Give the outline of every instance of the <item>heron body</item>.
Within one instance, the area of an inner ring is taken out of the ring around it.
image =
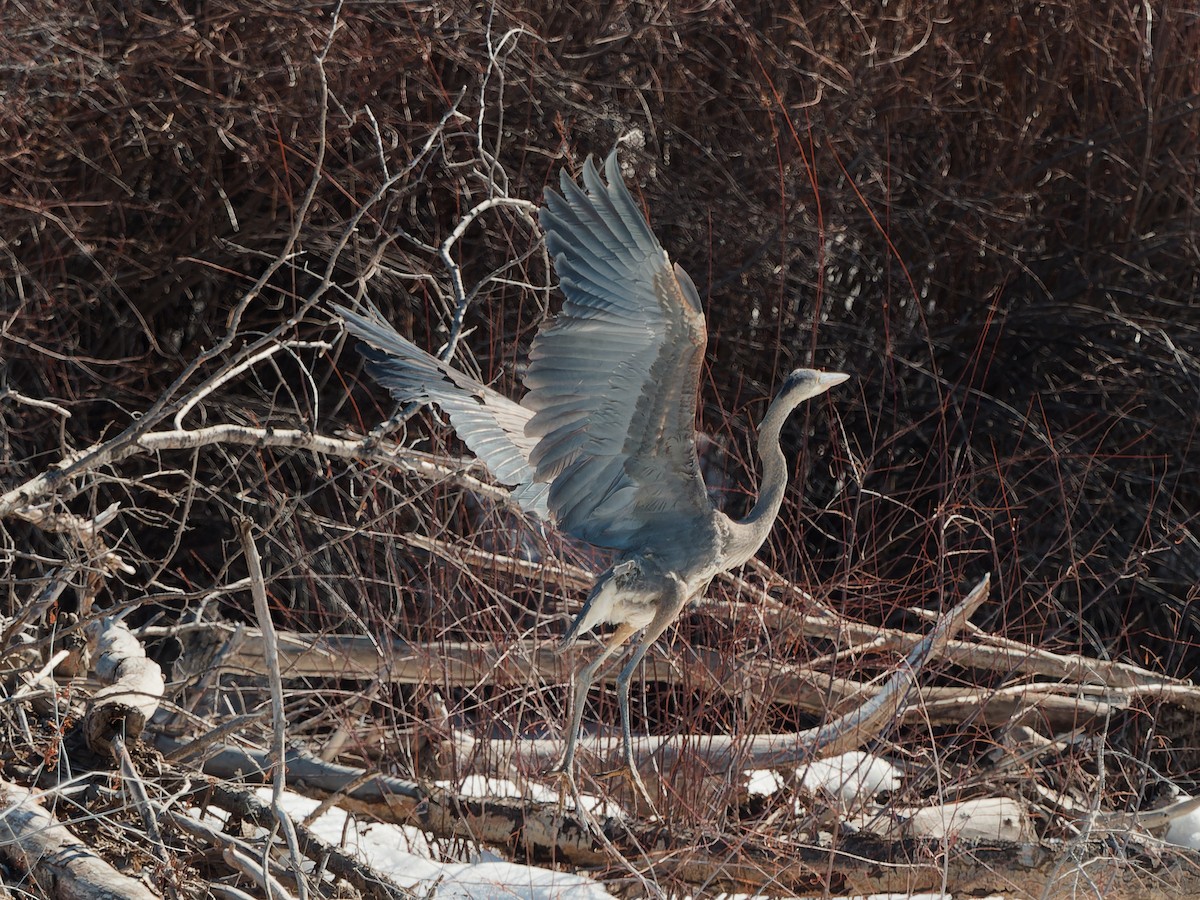
[[[622,559],[609,567],[597,580],[584,607],[573,621],[560,646],[565,650],[575,645],[579,637],[602,623],[627,623],[640,631],[649,625],[662,592],[662,575],[650,561],[643,558]]]
[[[562,768],[570,775],[586,694],[603,664],[637,633],[641,635],[617,679],[626,762],[636,786],[646,794],[633,762],[628,701],[630,681],[647,650],[694,596],[701,594],[716,575],[745,563],[767,539],[788,487],[786,461],[778,440],[785,420],[800,403],[847,379],[847,375],[800,369],[787,376],[759,428],[758,448],[763,473],[758,497],[748,517],[736,522],[712,505],[700,473],[695,428],[697,393],[707,334],[698,292],[686,273],[670,261],[620,177],[615,151],[605,160],[606,185],[589,157],[583,168],[582,187],[562,172],[559,194],[548,189],[539,217],[565,300],[560,315],[542,328],[531,346],[525,396],[516,403],[413,345],[385,323],[337,307],[349,330],[371,346],[363,351],[373,376],[399,400],[434,402],[444,410],[458,434],[523,508],[578,539],[616,552],[613,564],[601,574],[562,641],[565,648],[602,622],[617,625],[599,654],[577,674]]]

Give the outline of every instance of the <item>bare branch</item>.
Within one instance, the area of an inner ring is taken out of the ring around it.
[[[272,784],[272,806],[290,852],[300,900],[308,900],[307,884],[303,876],[303,867],[294,825],[283,804],[283,797],[286,781],[286,768],[284,764],[287,724],[277,642],[268,602],[260,558],[251,533],[252,523],[248,518],[243,517],[235,522],[247,564],[254,607],[263,637],[264,659],[270,691],[272,715],[272,753],[274,760]],[[242,867],[241,854],[235,848],[226,847],[226,858],[238,860],[238,868]],[[268,897],[276,893],[275,885],[264,872],[261,882],[268,890]],[[264,870],[267,857],[264,851]]]

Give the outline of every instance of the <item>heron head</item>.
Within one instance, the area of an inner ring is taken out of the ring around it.
[[[794,371],[787,376],[780,390],[780,395],[788,395],[789,400],[798,403],[816,396],[847,380],[850,376],[844,373],[832,372],[826,372],[802,368]]]

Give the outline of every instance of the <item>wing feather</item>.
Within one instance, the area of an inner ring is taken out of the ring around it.
[[[349,331],[371,346],[360,349],[371,375],[399,401],[434,402],[445,412],[458,435],[498,482],[512,488],[513,498],[528,512],[549,521],[550,516],[547,505],[548,486],[535,480],[529,457],[535,442],[524,433],[532,412],[417,347],[384,322],[364,317],[340,306],[334,306]]]
[[[689,277],[669,260],[621,178],[614,152],[605,162],[606,185],[590,158],[584,164],[581,187],[563,172],[558,193],[548,189],[540,219],[565,299],[561,314],[535,338],[525,382],[529,390],[521,405],[533,412],[525,434],[536,442],[528,458],[538,480],[549,483],[548,507],[562,530],[594,544],[620,549],[653,549],[655,542],[686,540],[687,523],[709,523],[713,514],[699,470],[694,432],[699,375],[707,338],[699,297]]]
[[[621,178],[614,151],[605,162],[606,183],[589,157],[582,171],[582,187],[563,173],[559,193],[548,189],[540,218],[565,300],[559,317],[542,329],[531,347],[525,397],[519,405],[411,344],[387,324],[337,307],[349,330],[372,346],[362,351],[375,378],[398,399],[434,402],[445,411],[459,436],[528,512],[555,520],[563,531],[599,546],[645,552],[694,540],[696,528],[711,527],[714,515],[699,469],[694,428],[699,377],[707,338],[699,294],[685,272],[670,261]]]

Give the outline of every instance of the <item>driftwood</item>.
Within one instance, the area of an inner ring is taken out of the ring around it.
[[[569,683],[577,655],[559,654],[543,640],[506,643],[418,643],[396,640],[382,643],[366,636],[280,632],[281,669],[285,679],[339,678],[411,684],[435,682],[449,687],[486,684]],[[1113,670],[1115,684],[1038,681],[992,689],[927,686],[917,688],[919,699],[906,708],[905,716],[936,724],[957,724],[969,718],[993,725],[1004,725],[1025,710],[1037,709],[1038,721],[1053,730],[1068,729],[1088,721],[1102,721],[1140,701],[1168,703],[1200,713],[1200,686],[1146,672],[1144,681],[1136,682],[1133,666]],[[809,714],[822,714],[828,707],[875,694],[881,686],[778,661],[749,659],[730,672],[730,657],[714,650],[678,646],[665,650],[655,648],[647,656],[637,677],[642,681],[676,685],[685,682],[733,696],[761,695],[770,683],[772,703],[792,705]],[[225,637],[233,646],[220,668],[230,674],[263,674],[262,636],[257,629],[214,623],[190,629],[196,638],[205,632],[204,644],[224,646],[210,636]],[[971,655],[998,668],[1012,661],[1014,671],[1022,667],[1014,651]],[[952,640],[942,654],[947,661],[960,661],[967,657]],[[597,682],[613,682],[617,672],[609,670]],[[1060,673],[1067,673],[1070,657],[1058,656],[1065,663]],[[920,636],[904,633],[910,645]],[[1094,677],[1103,676],[1102,670],[1089,670]],[[1043,657],[1036,667],[1049,668]],[[148,637],[160,629],[145,629]]]
[[[901,818],[891,810],[859,834],[796,842],[753,833],[716,835],[688,826],[644,822],[621,815],[600,818],[556,804],[514,799],[481,799],[328,762],[291,748],[283,759],[288,785],[313,797],[330,798],[349,811],[387,821],[418,826],[440,839],[461,839],[501,847],[525,857],[588,867],[611,865],[618,856],[651,864],[658,875],[727,890],[812,892],[836,885],[839,892],[862,893],[948,888],[965,894],[1009,891],[1018,883],[1028,895],[1057,894],[1096,880],[1105,884],[1105,897],[1148,897],[1145,880],[1149,876],[1170,887],[1158,896],[1178,896],[1200,886],[1200,877],[1161,859],[1139,856],[1136,836],[1123,860],[1104,852],[1099,829],[1072,846],[1047,847],[1031,843],[1028,813],[1021,805],[1005,798],[987,798],[905,809]],[[911,650],[905,665],[874,691],[860,693],[858,708],[809,731],[791,735],[635,737],[635,755],[644,774],[657,767],[693,786],[708,778],[728,784],[731,774],[760,765],[793,766],[808,755],[829,753],[872,737],[916,692],[913,683],[926,659],[945,650],[987,591],[986,579]],[[454,732],[458,758],[520,782],[522,773],[558,756],[560,741],[489,741]],[[270,753],[199,742],[190,751],[203,753],[205,774],[247,783],[267,783],[277,758]],[[580,749],[605,758],[619,748],[617,738],[583,737]],[[177,755],[185,742],[157,736],[158,748]],[[322,659],[301,652],[295,659]],[[998,840],[1017,837],[1020,844]]]
[[[355,888],[365,900],[405,900],[411,896],[388,878],[376,872],[354,857],[352,853],[330,844],[301,823],[293,823],[301,851],[306,856]],[[189,794],[198,805],[213,806],[269,832],[275,830],[279,824],[276,812],[253,794],[220,780],[213,780],[194,786]],[[236,851],[244,855],[250,850],[240,840],[210,825],[175,813],[171,818],[175,826],[223,852]],[[176,771],[176,776],[182,780],[184,774]]]
[[[790,734],[766,734],[746,736],[714,735],[674,735],[663,737],[638,737],[634,759],[648,772],[647,764],[660,773],[675,770],[683,759],[699,762],[707,777],[718,776],[727,781],[736,773],[755,768],[796,767],[811,759],[839,754],[863,745],[877,736],[882,727],[896,719],[905,705],[916,679],[927,660],[938,655],[953,636],[987,597],[991,577],[985,576],[963,601],[943,617],[930,635],[920,640],[897,670],[875,693],[853,710],[813,728]],[[516,742],[541,762],[560,752],[557,741]]]
[[[1027,844],[1035,838],[1033,825],[1023,805],[1014,799],[1005,797],[984,797],[920,807],[893,807],[888,810],[887,828],[871,830],[882,837],[890,838],[898,836],[932,840],[999,841],[1014,844]]]
[[[1048,679],[989,689],[934,686],[914,687],[913,700],[899,714],[933,724],[957,724],[970,718],[991,725],[1006,725],[1026,711],[1035,711],[1040,725],[1055,731],[1072,729],[1090,721],[1102,721],[1138,702],[1165,702],[1200,713],[1200,688],[1186,680],[1169,678],[1132,665],[1050,652],[981,634],[976,641],[949,639],[937,651],[943,660],[981,669]],[[328,678],[471,687],[486,684],[568,683],[577,664],[574,654],[559,654],[543,640],[496,644],[380,642],[366,636],[278,632],[279,662],[283,678]],[[853,703],[860,704],[884,690],[882,685],[827,674],[805,666],[766,659],[731,660],[717,651],[681,646],[648,653],[638,678],[674,685],[685,681],[738,699],[769,694],[771,701],[817,715]],[[257,629],[214,623],[169,631],[188,645],[184,655],[198,671],[215,664],[230,674],[264,674],[263,636]],[[806,637],[849,640],[879,649],[908,649],[923,639],[917,634],[850,621],[840,616],[804,614],[773,603],[753,613],[802,631]],[[735,604],[705,604],[704,611],[721,617],[747,613]],[[152,636],[169,630],[151,628],[142,633]],[[601,675],[611,681],[615,670]]]
[[[82,842],[40,805],[40,799],[29,789],[0,779],[0,854],[10,867],[21,872],[41,889],[44,895],[70,900],[156,900],[157,895],[139,881],[119,872]]]
[[[836,873],[840,884],[862,892],[900,889],[888,876],[899,846],[905,848],[904,890],[919,886],[924,855],[931,880],[954,867],[937,858],[937,847],[857,838],[853,855],[844,855],[833,844],[819,844],[784,853],[760,837],[741,837],[738,861],[732,865],[724,853],[713,851],[705,837],[685,828],[676,833],[613,816],[601,821],[554,804],[475,799],[350,767],[335,765],[292,749],[282,757],[289,785],[318,797],[337,796],[342,807],[385,820],[418,825],[442,838],[467,837],[483,843],[519,847],[534,857],[551,857],[578,865],[596,865],[609,860],[611,846],[623,854],[643,853],[684,877],[731,889],[812,888],[818,872]],[[709,771],[722,770],[724,775],[753,766],[796,765],[801,759],[838,751],[872,738],[883,723],[892,719],[925,661],[940,651],[987,595],[987,577],[910,652],[904,665],[873,698],[856,710],[815,729],[793,735],[761,735],[737,741],[723,736],[639,738],[637,752],[665,769],[677,765],[684,752],[702,758]],[[967,812],[954,805],[912,811],[904,833],[945,838],[966,828],[1000,837],[1029,838],[1028,817],[1020,807],[1010,803],[998,812],[985,804],[1003,801],[975,801]],[[203,766],[206,774],[248,782],[268,779],[278,755],[223,746],[208,754]],[[946,882],[955,890],[977,890],[979,882],[950,880]],[[179,742],[160,736],[159,748],[176,754]],[[962,866],[956,871],[964,879],[979,866]],[[1032,860],[1038,855],[1026,844],[1025,855]],[[724,851],[725,838],[715,841]],[[999,847],[979,851],[1001,852]]]
[[[949,840],[886,839],[868,833],[803,841],[774,839],[757,834],[721,834],[616,816],[597,819],[557,804],[514,799],[474,798],[348,767],[330,764],[294,751],[287,755],[288,781],[295,789],[316,797],[344,791],[338,806],[385,821],[418,826],[437,838],[457,838],[504,848],[523,856],[583,867],[611,866],[614,852],[652,864],[657,872],[718,890],[816,892],[835,882],[839,892],[864,894],[939,890],[943,885],[957,895],[1012,894],[1013,885],[1020,885],[1019,897],[1064,896],[1082,892],[1091,881],[1104,885],[1105,900],[1146,900],[1157,897],[1200,896],[1200,870],[1186,865],[1181,855],[1140,855],[1135,840],[1123,858],[1115,858],[1101,833],[1072,845],[1047,846],[964,839],[962,826],[978,827],[979,819],[964,816],[962,804],[908,811],[922,816],[912,830],[934,832],[938,822]],[[266,779],[270,755],[226,747],[203,764],[207,774],[250,782]],[[245,817],[269,828],[270,809],[255,800],[259,811]],[[1023,833],[1024,814],[1015,829],[1002,822],[994,827],[1006,834]],[[238,793],[217,803],[227,809],[249,796]],[[1125,827],[1120,831],[1128,844],[1132,836]],[[165,748],[172,745],[171,739],[159,739]]]
[[[84,721],[84,736],[93,752],[106,752],[111,745],[114,734],[121,733],[127,742],[139,739],[147,722],[157,709],[165,688],[160,667],[146,657],[143,647],[122,622],[113,618],[103,618],[89,624],[86,631],[95,648],[92,655],[96,677],[106,685],[95,692],[88,705]]]
[[[707,774],[719,773],[728,778],[728,773],[747,769],[798,765],[807,759],[834,755],[859,746],[874,738],[883,726],[897,718],[925,662],[940,652],[987,596],[991,578],[985,576],[966,598],[944,617],[929,636],[920,639],[896,672],[875,692],[854,709],[817,727],[795,733],[733,737],[726,735],[675,735],[667,737],[638,736],[635,745],[635,757],[642,764],[648,763],[658,772],[673,770],[684,757],[700,760]],[[539,766],[562,751],[560,741],[535,740],[507,742],[512,748],[514,760],[526,767],[532,763]],[[159,743],[164,752],[175,754],[181,745]],[[581,749],[594,748],[600,743],[593,739],[581,739]],[[255,767],[241,766],[243,773]]]

